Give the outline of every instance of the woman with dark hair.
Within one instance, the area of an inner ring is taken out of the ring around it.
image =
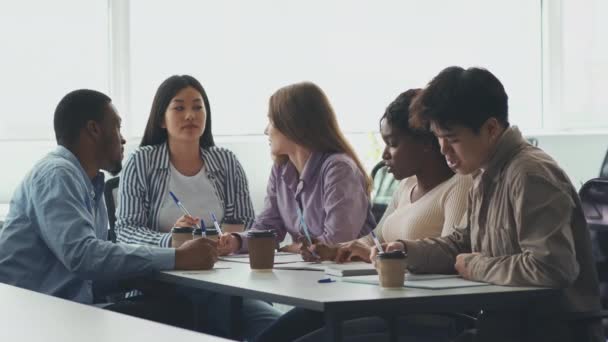
[[[454,226],[461,224],[465,218],[468,192],[473,183],[471,177],[456,175],[450,169],[441,153],[437,140],[428,128],[415,128],[410,125],[409,105],[420,90],[412,89],[399,95],[387,108],[380,120],[380,132],[386,145],[382,157],[390,173],[401,182],[381,220],[374,230],[380,242],[401,241],[405,239],[445,236],[452,233]],[[295,307],[257,337],[256,341],[291,341],[306,335],[301,341],[314,341],[322,339],[322,328],[324,324],[324,316],[318,312]],[[355,258],[370,262],[370,256],[374,243],[370,235],[341,244],[316,243],[311,249],[326,260],[347,261]],[[345,332],[359,340],[373,340],[386,331],[385,323],[380,319],[372,318],[363,318],[347,322]],[[424,328],[424,322],[418,322],[415,334]],[[408,326],[409,321],[405,321],[399,326]],[[413,331],[405,332],[411,335]]]
[[[303,242],[306,231],[313,240],[329,244],[344,242],[368,234],[375,224],[370,205],[370,180],[353,150],[339,129],[335,114],[324,92],[315,83],[303,82],[281,88],[271,96],[269,103],[269,123],[264,133],[269,136],[271,152],[276,159],[268,183],[264,209],[256,218],[253,228],[275,230],[277,237],[277,243],[282,241],[289,232],[294,243],[283,248],[284,251],[307,253],[307,244]],[[247,240],[242,234],[223,234],[220,244],[220,253],[247,252]]]
[[[454,227],[464,222],[467,205],[467,196],[473,182],[470,176],[455,175],[446,162],[436,138],[428,127],[422,128],[410,124],[409,107],[420,89],[410,89],[397,97],[387,108],[380,120],[380,133],[386,145],[382,157],[389,173],[401,182],[379,223],[373,231],[381,243],[387,242],[445,236],[452,233]],[[360,239],[331,247],[316,245],[313,249],[327,249],[320,255],[327,255],[339,263],[355,258],[370,262],[369,256],[375,245],[370,234]]]
[[[208,98],[203,87],[195,78],[186,75],[169,77],[160,85],[156,93],[144,135],[140,146],[127,161],[120,179],[116,226],[117,240],[121,242],[169,247],[171,243],[171,227],[192,227],[199,224],[206,227],[213,227],[212,212],[219,221],[241,221],[248,227],[254,219],[254,213],[245,174],[235,155],[229,150],[215,146],[211,130],[211,112]],[[249,338],[274,321],[281,314],[266,302],[245,299],[243,304],[244,336]],[[214,311],[207,316],[211,321],[205,322],[224,335],[229,323],[228,312],[222,311],[230,306],[228,297],[217,294],[199,294],[199,298],[207,298],[206,306]],[[174,193],[192,214],[201,214],[201,218],[184,215],[173,201],[170,191]]]
[[[210,213],[214,213],[219,221],[241,221],[248,227],[254,219],[254,213],[246,177],[240,163],[231,151],[215,146],[211,130],[211,112],[208,98],[202,85],[192,76],[171,76],[161,84],[156,93],[146,128],[140,146],[126,162],[120,183],[116,226],[117,240],[122,242],[155,245],[169,247],[171,239],[170,229],[175,226],[193,226],[198,223],[213,228],[213,221]],[[184,216],[169,194],[171,190],[188,208],[190,212],[201,217]]]

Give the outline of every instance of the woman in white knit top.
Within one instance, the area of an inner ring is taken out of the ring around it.
[[[462,222],[466,213],[468,192],[472,185],[472,178],[468,176],[455,175],[446,163],[436,139],[429,130],[413,129],[409,124],[409,105],[417,93],[418,89],[411,89],[399,95],[387,108],[380,121],[380,132],[386,145],[382,157],[390,173],[401,182],[380,222],[374,230],[381,243],[405,239],[416,239],[449,235],[454,227]],[[342,262],[354,259],[362,259],[369,262],[369,256],[374,244],[370,234],[362,238],[331,247],[318,244],[312,247],[323,258]]]

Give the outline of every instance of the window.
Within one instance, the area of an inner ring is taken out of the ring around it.
[[[108,6],[106,0],[93,0],[87,1],[71,0],[38,1],[24,0],[3,3],[0,13],[0,42],[2,53],[0,92],[3,96],[3,105],[0,123],[0,140],[54,140],[53,127],[53,111],[59,101],[67,92],[79,88],[91,88],[108,93]]]
[[[132,0],[130,12],[132,99],[132,115],[130,135],[142,136],[155,90],[164,79],[173,74],[191,74],[201,81],[209,95],[213,116],[214,134],[262,134],[266,121],[268,97],[278,88],[291,83],[307,80],[315,82],[326,91],[334,107],[343,130],[347,132],[368,132],[377,130],[379,118],[388,104],[401,92],[414,87],[421,87],[443,68],[450,65],[487,67],[502,80],[509,94],[512,121],[525,128],[541,128],[541,0],[489,1],[484,0],[440,1],[396,0],[392,1],[314,0],[302,2],[271,0],[245,1],[214,1],[182,0],[168,1]]]
[[[608,15],[608,2],[604,0],[562,0],[561,15],[562,40],[561,59],[562,64],[561,73],[561,103],[562,107],[561,118],[562,128],[608,128],[608,116],[605,112],[608,108],[608,97],[606,93],[608,86],[608,21],[605,20]]]

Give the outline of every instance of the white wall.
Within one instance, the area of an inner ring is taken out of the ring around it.
[[[608,144],[608,134],[555,134],[538,136],[539,146],[553,156],[567,172],[576,188],[580,187],[583,182],[598,175]],[[267,139],[263,136],[245,136],[228,137],[224,136],[216,138],[217,144],[230,149],[237,155],[243,166],[248,177],[252,199],[256,212],[260,210],[263,203],[268,175],[272,162],[269,152]],[[0,142],[0,153],[3,157],[3,163],[0,185],[0,203],[8,203],[13,190],[34,163],[55,146],[55,142],[37,141],[29,142]],[[379,158],[380,145],[374,145],[374,138],[369,134],[349,134],[347,136],[363,160],[369,170]],[[138,141],[130,141],[127,147],[128,152],[137,145]]]

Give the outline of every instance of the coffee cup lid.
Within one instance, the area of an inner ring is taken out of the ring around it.
[[[247,233],[247,237],[250,238],[262,238],[275,237],[275,235],[274,231],[270,230],[249,230]]]
[[[192,233],[194,229],[191,227],[173,227],[171,230],[172,233],[188,233],[192,234]]]
[[[379,253],[378,255],[378,258],[383,259],[404,259],[406,256],[404,252],[402,251],[392,251],[390,252]]]
[[[207,228],[206,230],[206,234],[207,236],[212,235],[219,235],[219,233],[216,229],[212,228]]]

